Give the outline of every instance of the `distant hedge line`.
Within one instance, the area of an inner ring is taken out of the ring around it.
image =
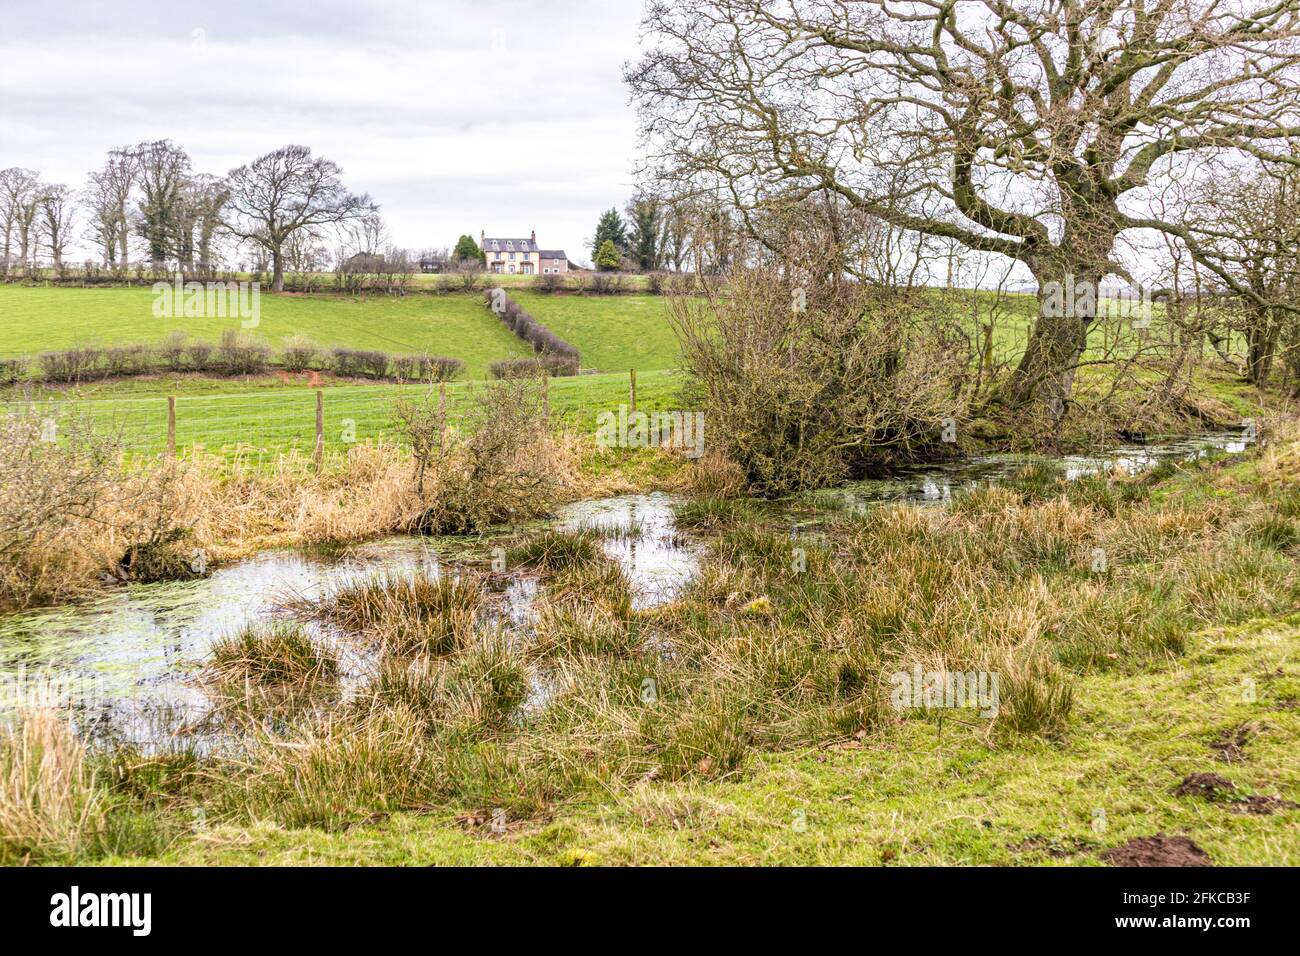
[[[489,289],[485,295],[485,305],[519,338],[529,344],[537,355],[537,359],[496,362],[490,366],[490,373],[497,378],[521,377],[526,374],[536,375],[540,371],[559,376],[579,374],[581,359],[578,349],[558,336],[525,310],[502,289]]]
[[[341,377],[443,382],[452,380],[464,372],[464,363],[458,359],[424,355],[393,355],[383,351],[340,348],[324,349],[301,337],[289,338],[279,354],[263,342],[229,329],[217,344],[188,338],[183,332],[172,333],[161,345],[131,345],[108,347],[88,347],[42,352],[34,361],[40,378],[49,383],[67,384],[164,372],[197,372],[216,375],[238,376],[263,373],[275,367],[291,372],[328,371]],[[0,385],[12,385],[29,377],[33,361],[26,358],[0,359]]]

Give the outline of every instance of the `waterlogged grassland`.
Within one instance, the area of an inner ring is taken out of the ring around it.
[[[1259,816],[1234,810],[1232,802],[1175,796],[1172,791],[1190,773],[1214,772],[1235,783],[1239,795],[1277,796],[1300,802],[1300,707],[1300,617],[1206,630],[1194,636],[1182,660],[1128,674],[1099,674],[1079,681],[1070,735],[1063,742],[1022,741],[1012,748],[991,748],[975,727],[954,721],[905,723],[882,739],[779,754],[759,754],[730,780],[642,785],[610,802],[564,807],[546,823],[524,822],[497,836],[454,811],[394,815],[381,822],[336,833],[273,826],[218,827],[144,862],[186,865],[948,865],[1100,865],[1099,854],[1132,838],[1161,834],[1190,836],[1218,866],[1300,866],[1300,810]],[[1209,745],[1244,724],[1258,729],[1239,764],[1218,761]]]
[[[48,786],[75,779],[88,824],[66,824],[53,847],[33,843],[30,823],[0,841],[0,853],[38,860],[192,863],[652,863],[1097,864],[1133,838],[1186,837],[1219,866],[1299,861],[1300,617],[1300,443],[1283,442],[1232,461],[1169,462],[1137,480],[1098,476],[1064,483],[1058,468],[1037,461],[998,485],[965,491],[943,507],[894,506],[809,513],[795,542],[786,522],[760,508],[697,502],[681,512],[686,525],[707,529],[706,515],[733,515],[701,538],[706,551],[691,585],[660,606],[636,608],[623,569],[605,557],[596,532],[520,532],[506,551],[507,566],[542,582],[523,641],[501,641],[486,617],[490,591],[471,563],[458,579],[360,579],[294,605],[382,652],[374,678],[349,702],[326,696],[270,725],[256,717],[262,697],[228,702],[248,715],[238,760],[186,749],[148,760],[137,752],[84,758],[47,723],[51,746],[67,766]],[[896,709],[890,675],[915,665],[1000,674],[999,702],[989,713]],[[274,632],[242,635],[236,661],[251,683],[280,685],[290,670],[319,672],[318,661]],[[1194,775],[1215,775],[1211,791],[1179,793]],[[551,690],[539,706],[525,704],[541,674]]]

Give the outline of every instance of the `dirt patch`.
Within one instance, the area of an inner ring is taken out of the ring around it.
[[[1084,851],[1092,845],[1088,841],[1078,838],[1053,839],[1040,835],[1032,835],[1015,844],[1008,844],[1007,848],[1017,853],[1042,853],[1051,858],[1065,858]]]
[[[1300,701],[1295,698],[1285,698],[1274,704],[1272,709],[1276,711],[1290,711],[1300,709]]]
[[[1218,759],[1230,763],[1237,763],[1245,761],[1245,748],[1259,733],[1259,727],[1251,722],[1224,731],[1217,740],[1211,742],[1208,746],[1215,754]]]
[[[1233,793],[1236,788],[1232,782],[1217,774],[1201,772],[1188,775],[1173,791],[1174,795],[1183,797],[1190,796],[1202,797],[1211,800],[1221,799],[1224,795]]]
[[[1232,782],[1217,774],[1201,772],[1188,775],[1172,792],[1178,797],[1201,797],[1211,801],[1224,802],[1232,812],[1256,815],[1270,815],[1277,812],[1297,808],[1300,804],[1275,796],[1246,795],[1239,793]]]
[[[1100,855],[1102,860],[1113,866],[1122,867],[1202,867],[1214,865],[1209,855],[1186,836],[1169,836],[1158,834],[1154,836],[1134,838],[1126,843],[1105,851]]]
[[[1286,810],[1300,808],[1300,804],[1275,796],[1254,795],[1234,797],[1228,808],[1234,812],[1255,815],[1267,815]]]

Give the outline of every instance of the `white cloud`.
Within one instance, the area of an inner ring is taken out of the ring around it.
[[[61,3],[53,13],[7,12],[0,50],[0,164],[39,169],[48,179],[80,185],[110,147],[166,137],[188,149],[196,170],[220,174],[282,144],[301,143],[342,164],[350,188],[371,193],[381,205],[396,242],[414,247],[452,244],[460,233],[524,234],[536,228],[540,242],[581,258],[599,213],[631,193],[636,121],[620,79],[623,61],[636,57],[639,3],[578,0],[549,5],[530,0],[443,0],[436,2],[225,3],[217,15],[206,3]]]

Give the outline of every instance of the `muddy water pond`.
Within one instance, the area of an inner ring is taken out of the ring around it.
[[[434,538],[394,538],[356,547],[342,557],[325,558],[294,552],[271,552],[215,571],[210,577],[194,581],[114,587],[89,600],[0,618],[0,715],[39,686],[82,711],[83,718],[146,738],[155,735],[158,721],[174,722],[176,713],[202,712],[207,701],[195,678],[214,643],[246,624],[270,619],[288,598],[321,596],[334,582],[380,572],[402,574],[423,566],[444,569],[466,562],[488,564],[497,549],[522,528],[474,539]],[[580,502],[563,508],[551,521],[530,527],[598,530],[607,553],[629,574],[639,608],[670,600],[690,580],[704,547],[675,529],[672,496],[654,493]],[[860,507],[897,500],[942,502],[964,487],[1005,478],[1024,464],[1024,458],[998,456],[903,471],[885,480],[867,481],[771,505],[773,516],[798,524],[825,508]],[[1207,436],[1168,445],[1118,448],[1102,456],[1059,459],[1068,477],[1106,470],[1142,471],[1165,459],[1244,451],[1247,441],[1238,433]],[[535,578],[512,578],[499,603],[505,625],[525,628],[538,588]],[[344,671],[355,680],[367,670],[364,649],[343,656]]]

